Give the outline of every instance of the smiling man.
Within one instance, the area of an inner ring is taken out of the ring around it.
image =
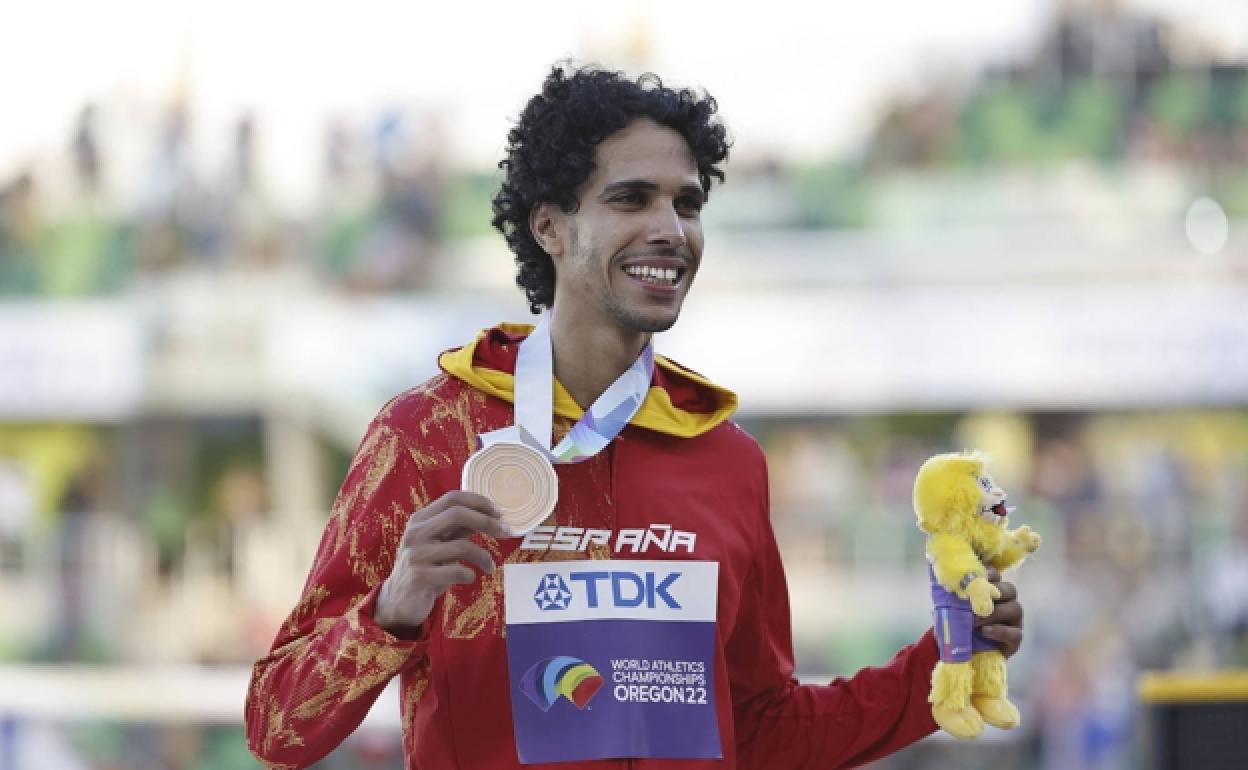
[[[371,424],[339,494],[301,600],[253,672],[246,710],[249,746],[269,767],[305,767],[329,752],[357,727],[389,679],[399,675],[404,749],[408,768],[513,768],[557,762],[559,768],[831,768],[858,765],[906,746],[936,729],[926,700],[939,649],[929,631],[886,664],[822,686],[795,682],[786,581],[770,523],[765,459],[756,443],[730,420],[737,397],[651,350],[651,335],[675,324],[704,254],[700,213],[729,149],[711,97],[601,70],[555,68],[510,133],[494,220],[517,258],[518,283],[541,318],[536,327],[501,324],[439,358],[442,374],[390,401]],[[539,459],[531,473],[508,469],[493,499],[467,491],[465,467],[505,444]],[[1013,655],[1021,642],[1021,612],[1012,585],[998,582],[1003,597],[981,631]],[[520,527],[503,501],[546,495],[554,510]]]
[[[551,200],[535,203],[528,218],[530,230],[544,258],[555,264],[555,307],[550,331],[554,345],[556,376],[579,405],[588,406],[637,358],[652,333],[666,330],[674,324],[701,260],[703,241],[700,212],[706,196],[690,146],[677,130],[640,116],[596,145],[596,164],[571,212]],[[532,302],[540,304],[534,295],[546,286],[527,286]]]

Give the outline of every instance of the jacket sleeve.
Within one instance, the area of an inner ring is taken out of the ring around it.
[[[927,699],[932,671],[938,659],[938,648],[930,629],[915,643],[900,650],[885,666],[865,668],[849,678],[838,678],[825,685],[801,685],[795,679],[787,585],[769,516],[763,515],[756,555],[743,589],[740,612],[726,650],[732,693],[740,768],[849,768],[886,756],[933,732],[936,728]],[[761,504],[765,515],[768,507],[765,496]]]
[[[368,429],[337,498],[300,601],[278,632],[270,653],[254,664],[245,706],[246,733],[249,749],[269,768],[305,768],[329,753],[359,725],[391,677],[417,667],[425,657],[427,644],[422,633],[417,641],[401,640],[375,624],[371,615],[381,583],[389,573],[409,514],[424,505],[422,485],[399,430],[380,417]]]

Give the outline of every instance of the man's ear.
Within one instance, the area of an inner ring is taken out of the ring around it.
[[[538,245],[553,259],[561,258],[566,248],[566,216],[556,203],[547,201],[536,204],[530,211],[529,220],[530,231]]]

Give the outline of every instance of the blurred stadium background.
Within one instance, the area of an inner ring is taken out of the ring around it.
[[[109,1],[36,3],[7,9],[0,64],[0,600],[0,770],[219,770],[257,767],[242,743],[241,701],[248,670],[296,599],[336,488],[367,420],[390,396],[432,374],[435,354],[497,320],[527,318],[504,245],[487,224],[506,125],[555,59],[570,56],[710,89],[737,139],[726,186],[712,192],[704,268],[681,321],[657,346],[742,395],[741,421],[764,445],[771,464],[774,518],[789,570],[800,673],[817,680],[884,660],[928,624],[922,541],[908,503],[913,472],[929,453],[972,446],[988,450],[1023,519],[1045,535],[1045,548],[1016,576],[1028,611],[1027,644],[1010,669],[1025,726],[963,746],[934,736],[876,767],[1080,770],[1147,767],[1154,738],[1135,686],[1142,670],[1209,672],[1248,666],[1248,32],[1248,7],[1237,0],[978,0],[952,6],[892,0],[812,11],[786,0],[746,13],[712,3],[612,7],[355,3],[346,8],[287,3]],[[363,729],[319,768],[398,768],[397,708],[386,693]]]

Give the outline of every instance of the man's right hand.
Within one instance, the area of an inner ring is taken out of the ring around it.
[[[470,540],[473,534],[480,533],[496,538],[511,536],[489,498],[471,492],[456,490],[449,492],[410,516],[403,534],[392,571],[383,584],[376,602],[373,619],[379,626],[396,635],[409,636],[417,632],[431,611],[435,601],[452,585],[474,583],[478,578],[471,565],[488,574],[493,574],[495,566],[490,553]]]

